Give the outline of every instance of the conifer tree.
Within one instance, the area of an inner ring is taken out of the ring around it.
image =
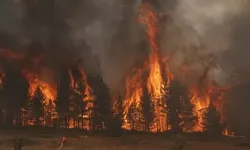
[[[52,119],[55,115],[54,108],[54,104],[52,100],[50,99],[48,102],[48,104],[46,104],[45,108],[46,118],[45,116],[46,120],[46,125],[48,126],[52,126],[53,124],[53,120]]]
[[[108,117],[111,113],[111,99],[108,86],[105,84],[103,79],[101,76],[93,75],[90,78],[89,82],[90,86],[93,90],[95,97],[93,109],[93,116],[92,120],[93,124],[93,129],[96,130],[104,130],[107,123]]]
[[[145,131],[148,132],[150,131],[150,127],[153,122],[154,116],[154,109],[153,104],[151,100],[150,94],[149,94],[147,89],[146,86],[143,90],[142,104],[140,105],[142,105],[142,109],[144,117],[145,125]]]
[[[223,128],[221,124],[220,123],[220,117],[217,112],[215,108],[212,104],[210,104],[205,113],[204,116],[203,128],[205,133],[213,135],[221,135],[223,131]]]
[[[38,86],[35,91],[34,95],[31,100],[30,105],[30,106],[32,117],[34,117],[36,122],[36,125],[41,125],[40,119],[44,116],[44,106],[43,104],[45,100],[44,94],[42,92],[39,86]]]
[[[7,71],[4,78],[3,79],[2,91],[3,93],[3,106],[5,111],[6,109],[6,121],[7,125],[13,125],[13,121],[15,125],[22,125],[22,111],[21,111],[25,104],[28,100],[28,96],[29,84],[24,75],[19,71],[14,70],[10,71],[11,70]]]
[[[71,94],[70,82],[71,83],[69,74],[68,73],[68,69],[67,71],[66,69],[62,71],[59,83],[57,87],[57,96],[55,101],[56,105],[56,111],[59,117],[60,123],[62,127],[70,128],[69,127],[69,115],[70,111],[69,106],[70,108],[70,103],[69,99]]]
[[[106,125],[106,129],[109,135],[114,136],[120,136],[122,133],[123,113],[123,108],[122,99],[120,95],[119,97],[118,95],[117,100],[115,104],[115,108],[114,106],[112,113],[109,115],[108,120]]]
[[[168,93],[169,91],[169,93],[166,98],[167,109],[168,119],[168,123],[171,127],[171,131],[175,133],[181,131],[181,126],[180,128],[181,122],[181,117],[180,119],[181,109],[181,97],[182,95],[180,87],[181,87],[178,81],[172,81]]]
[[[181,117],[181,123],[180,127],[182,130],[183,131],[191,131],[197,118],[198,117],[194,116],[193,111],[193,106],[190,101],[188,94],[187,88],[182,87],[182,93],[180,98],[181,104],[181,108],[180,112],[181,116],[180,119]]]

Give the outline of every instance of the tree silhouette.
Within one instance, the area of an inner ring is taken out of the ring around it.
[[[89,83],[92,88],[94,92],[95,97],[93,111],[93,119],[92,117],[93,125],[93,129],[96,130],[103,130],[105,127],[107,123],[107,119],[108,117],[111,113],[111,99],[108,86],[104,83],[103,79],[101,76],[93,75],[91,77],[90,75]]]
[[[55,107],[53,101],[51,99],[47,102],[49,103],[45,105],[45,111],[46,115],[45,119],[46,125],[50,127],[51,126],[53,125],[53,117],[55,116],[54,107]]]
[[[182,131],[191,131],[194,125],[195,120],[197,120],[197,118],[198,117],[194,116],[193,111],[193,106],[190,101],[188,93],[188,89],[184,87],[182,87],[181,92],[182,90],[181,94],[182,93],[180,98],[181,104],[180,112],[181,116],[180,119],[181,117],[181,123],[180,127]]]
[[[181,115],[181,98],[182,94],[181,89],[181,85],[177,82],[179,81],[172,81],[168,93],[169,91],[169,96],[168,94],[166,98],[167,110],[168,118],[168,122],[171,127],[171,131],[176,132],[180,132],[181,130],[180,126],[181,122],[180,113]]]
[[[123,105],[121,96],[118,96],[117,99],[115,107],[112,112],[113,113],[109,115],[108,120],[106,126],[108,134],[110,134],[112,136],[120,136],[122,133],[123,113]]]
[[[57,87],[57,96],[55,101],[56,105],[56,111],[59,117],[60,122],[62,127],[70,128],[69,127],[69,116],[70,108],[69,110],[70,105],[70,101],[69,100],[71,93],[70,83],[71,83],[69,74],[68,73],[68,69],[67,71],[66,69],[62,71],[59,83]]]
[[[150,131],[151,124],[153,123],[154,117],[154,109],[153,104],[151,100],[150,94],[148,92],[147,88],[145,87],[144,86],[143,90],[142,105],[141,103],[142,108],[142,112],[144,116],[145,126],[145,131],[148,132]]]
[[[80,120],[81,122],[81,127],[83,130],[84,126],[84,116],[86,111],[85,107],[86,108],[87,103],[88,102],[84,101],[84,95],[82,95],[77,89],[74,91],[73,92],[71,104],[72,109],[71,111],[71,115],[73,119],[74,117],[74,124],[78,123],[77,124],[77,128],[80,128]]]
[[[223,131],[223,128],[221,124],[220,123],[220,118],[217,112],[215,107],[210,103],[210,104],[206,111],[204,115],[204,119],[203,126],[204,132],[212,135],[221,135]]]
[[[41,125],[40,119],[44,116],[44,106],[43,104],[45,100],[44,94],[42,92],[39,86],[38,86],[35,91],[34,95],[31,100],[30,104],[31,112],[32,116],[35,118],[36,124],[37,125]]]
[[[28,95],[29,83],[20,71],[7,71],[5,75],[6,75],[3,79],[3,84],[2,88],[4,103],[4,107],[6,111],[6,121],[7,125],[13,125],[13,123],[16,125],[21,125],[22,121],[22,111],[21,111],[23,107],[28,100]]]

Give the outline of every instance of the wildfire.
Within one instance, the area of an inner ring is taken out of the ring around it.
[[[39,79],[39,78],[38,74],[32,73],[25,71],[24,72],[24,73],[30,85],[30,91],[29,91],[31,96],[34,96],[34,93],[37,87],[39,86],[41,90],[45,97],[45,104],[48,104],[50,100],[55,100],[56,94],[56,89],[54,85],[47,83]]]
[[[126,90],[125,109],[125,117],[127,115],[129,108],[135,105],[135,109],[141,110],[140,102],[141,104],[141,99],[143,95],[143,75],[146,69],[150,71],[146,82],[146,86],[150,95],[151,95],[151,99],[153,103],[155,116],[155,123],[153,126],[152,131],[164,131],[167,129],[166,122],[167,117],[165,113],[163,113],[163,106],[167,105],[163,102],[163,97],[165,94],[162,89],[164,88],[164,81],[162,77],[162,73],[159,54],[159,48],[157,42],[157,16],[148,2],[143,2],[139,10],[139,14],[138,21],[146,25],[146,29],[149,43],[151,49],[147,65],[143,69],[139,69],[135,70],[135,75],[130,78],[128,77],[126,81]],[[126,129],[128,126],[126,118],[124,126]]]
[[[144,94],[144,90],[147,89],[152,105],[153,112],[153,120],[150,126],[150,132],[162,132],[167,130],[172,127],[167,124],[170,117],[168,119],[166,99],[168,95],[168,89],[171,85],[171,81],[174,79],[174,75],[170,72],[167,59],[162,58],[160,53],[161,49],[158,43],[158,15],[154,10],[148,1],[144,1],[140,4],[137,20],[145,26],[148,41],[150,49],[148,56],[141,68],[134,68],[131,73],[132,74],[127,75],[125,82],[126,94],[123,103],[123,128],[129,130],[145,131],[145,118],[142,107]],[[216,109],[221,118],[221,122],[225,121],[223,106],[225,102],[224,97],[224,93],[229,88],[220,88],[208,77],[209,67],[196,85],[190,85],[188,88],[189,99],[193,107],[192,114],[198,118],[193,127],[192,131],[203,132],[204,113],[211,103]],[[87,77],[84,71],[79,64],[76,69],[79,75],[75,75],[72,68],[68,68],[68,74],[70,78],[70,85],[71,91],[76,92],[77,97],[80,102],[86,102],[87,105],[74,107],[79,104],[78,101],[71,106],[70,111],[78,110],[82,106],[87,111],[78,111],[76,116],[67,118],[69,123],[70,128],[76,127],[76,123],[83,128],[90,129],[90,120],[92,113],[93,102],[95,99],[93,92],[87,81]],[[45,97],[44,107],[45,106],[53,103],[53,112],[55,112],[55,105],[54,101],[56,98],[56,85],[45,81],[37,73],[31,72],[28,70],[23,70],[23,73],[28,81],[30,86],[29,93],[33,97],[38,86],[40,88]],[[24,54],[19,54],[9,50],[4,50],[0,49],[0,57],[4,57],[10,59],[20,60],[26,57]],[[46,55],[38,55],[40,56],[32,59],[35,67],[39,66],[39,63]],[[182,66],[181,71],[185,76],[190,72],[188,63],[184,66]],[[0,86],[2,83],[2,78],[5,74],[0,71]],[[233,134],[226,129],[223,133],[225,135]],[[70,97],[69,100],[71,105],[71,100],[75,102],[76,100]],[[81,98],[78,98],[78,93]]]
[[[82,102],[83,101],[87,103],[87,104],[85,108],[84,109],[88,110],[87,113],[81,114],[80,113],[78,117],[82,119],[90,117],[92,112],[91,109],[93,107],[93,103],[91,102],[96,98],[93,95],[93,91],[89,85],[88,86],[86,74],[84,72],[82,68],[78,65],[78,70],[81,76],[81,78],[80,80],[76,80],[74,77],[71,69],[68,70],[68,73],[70,77],[71,83],[71,89],[75,92],[83,96]],[[89,121],[86,120],[82,126],[83,127],[89,130],[90,130]],[[69,121],[69,127],[72,128],[74,127],[74,122],[72,118]],[[84,91],[79,91],[78,88],[79,84],[82,84],[84,87]],[[71,108],[72,110],[75,108]]]
[[[191,102],[193,105],[194,106],[193,111],[194,116],[196,116],[198,120],[197,121],[197,122],[193,128],[193,131],[203,131],[203,125],[202,125],[204,121],[203,118],[205,110],[207,109],[210,104],[210,97],[209,93],[205,92],[202,96],[196,88],[194,88],[190,91],[191,97],[190,95],[191,99]]]
[[[200,132],[204,131],[203,130],[203,125],[204,121],[203,119],[204,113],[211,103],[216,109],[219,116],[220,116],[221,122],[222,124],[225,120],[224,111],[224,107],[223,107],[225,102],[224,98],[225,92],[230,88],[228,87],[224,87],[222,88],[218,86],[212,81],[207,77],[201,82],[203,83],[199,85],[201,86],[191,87],[190,90],[189,95],[192,103],[194,107],[193,112],[194,116],[195,116],[199,119],[193,128],[193,131]]]
[[[75,80],[72,73],[72,71],[70,68],[68,71],[70,77],[71,83],[71,87],[73,91],[74,89],[74,91],[83,95],[84,95],[83,101],[90,101],[94,100],[93,91],[92,89],[87,82],[87,79],[86,75],[83,70],[80,66],[78,66],[78,70],[81,75],[80,83]],[[84,90],[85,91],[77,91],[77,86],[78,88],[79,84],[81,84],[85,87]]]
[[[128,130],[132,128],[128,121],[130,121],[128,116],[130,112],[129,111],[129,110],[134,104],[135,108],[133,108],[138,110],[141,109],[141,100],[143,93],[143,85],[142,83],[143,69],[134,69],[135,75],[131,78],[127,78],[126,81],[126,97],[124,103],[124,123],[123,127]],[[137,119],[135,115],[133,119],[133,120],[137,122],[139,121],[138,118]]]

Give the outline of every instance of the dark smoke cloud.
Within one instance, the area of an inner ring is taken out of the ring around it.
[[[43,76],[46,74],[52,74],[49,72],[55,72],[59,71],[61,67],[68,67],[77,60],[81,58],[80,54],[84,52],[84,56],[90,60],[94,61],[90,52],[90,48],[84,40],[80,41],[76,43],[71,37],[72,26],[66,21],[70,18],[73,18],[77,12],[81,7],[80,6],[86,10],[83,14],[82,21],[87,23],[90,20],[91,12],[95,12],[96,9],[91,10],[87,9],[90,5],[86,2],[80,1],[76,1],[72,2],[67,0],[26,0],[2,0],[0,5],[1,9],[0,22],[0,43],[1,49],[7,49],[18,53],[25,54],[22,61],[14,59],[11,63],[5,63],[5,64],[18,66],[20,68],[30,69],[31,70],[39,73]],[[38,65],[34,63],[36,59],[44,55]],[[85,17],[89,15],[89,18]]]
[[[121,84],[124,77],[127,73],[134,65],[139,56],[148,52],[144,30],[135,20],[137,9],[142,0],[127,1],[125,0],[75,0],[74,2],[69,0],[2,0],[0,3],[1,12],[0,19],[0,46],[9,48],[14,51],[24,51],[27,58],[37,57],[42,54],[47,55],[40,64],[54,68],[59,68],[64,65],[69,64],[81,58],[85,69],[102,75],[111,88],[115,89]],[[158,22],[161,26],[165,26],[161,30],[161,49],[163,53],[170,57],[170,66],[172,71],[178,73],[180,66],[186,63],[196,73],[195,78],[203,73],[210,59],[215,59],[218,68],[214,78],[224,85],[233,68],[242,67],[245,63],[242,58],[246,58],[248,53],[247,49],[249,32],[247,32],[249,16],[248,6],[249,2],[245,1],[225,0],[213,0],[209,1],[201,0],[148,0],[152,5],[159,16],[167,15],[167,23]]]
[[[39,65],[34,67],[39,67],[39,70],[45,70],[40,68],[44,68],[52,70],[59,68],[80,59],[84,67],[87,71],[101,74],[112,89],[119,87],[125,75],[132,67],[136,57],[145,52],[139,48],[145,40],[142,33],[142,29],[138,25],[135,20],[136,10],[141,1],[137,0],[135,1],[113,0],[86,0],[88,1],[77,0],[73,2],[69,0],[1,0],[2,13],[0,17],[1,21],[0,26],[0,43],[2,48],[7,48],[13,51],[21,51],[26,53],[26,60],[43,55],[45,55]],[[23,64],[31,64],[29,60]]]

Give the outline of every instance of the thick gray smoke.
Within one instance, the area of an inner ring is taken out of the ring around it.
[[[240,20],[247,12],[249,5],[247,1],[223,0],[212,0],[208,1],[204,0],[178,0],[174,9],[170,11],[164,11],[172,16],[172,22],[167,25],[166,29],[165,38],[163,41],[163,49],[167,50],[167,55],[171,55],[170,61],[172,70],[177,73],[183,64],[189,65],[189,69],[201,75],[208,64],[213,60],[216,65],[210,67],[218,67],[214,70],[213,77],[222,84],[225,84],[225,81],[228,77],[229,72],[231,72],[234,67],[238,67],[239,63],[232,65],[231,59],[228,59],[228,54],[233,52],[238,53],[239,49],[233,48],[235,44],[235,34],[237,34],[239,29],[235,25],[243,22],[247,22],[245,18]],[[247,26],[242,26],[241,29],[247,31]],[[245,35],[241,35],[236,39],[243,39]]]
[[[93,73],[97,73],[101,74],[112,89],[118,88],[128,70],[132,67],[136,55],[140,50],[137,45],[143,39],[140,33],[141,30],[135,20],[136,8],[141,1],[107,0],[86,0],[88,1],[77,0],[73,2],[69,0],[39,0],[35,1],[29,0],[2,0],[0,3],[1,10],[0,21],[0,42],[1,48],[7,48],[13,51],[18,51],[25,52],[27,59],[40,56],[41,55],[46,55],[40,63],[38,70],[53,70],[62,66],[67,66],[80,58],[85,70]],[[30,61],[28,64],[32,64]]]
[[[190,76],[186,75],[184,77],[185,82],[190,82],[197,81],[203,73],[208,67],[215,68],[210,77],[216,80],[221,86],[229,85],[233,87],[226,93],[226,104],[225,104],[227,119],[231,129],[238,132],[240,134],[249,133],[249,128],[250,121],[249,117],[242,117],[250,111],[247,108],[249,101],[249,80],[250,62],[248,58],[249,54],[249,44],[250,34],[249,30],[250,22],[250,6],[249,1],[241,0],[178,0],[175,6],[172,10],[166,9],[165,13],[168,13],[172,17],[171,22],[166,26],[164,38],[162,42],[162,46],[165,53],[170,56],[170,66],[172,71],[176,73],[176,76],[181,76],[180,69],[183,65],[187,65],[189,70]],[[238,85],[231,85],[236,83]]]
[[[77,0],[73,2],[69,0],[39,0],[35,1],[27,0],[2,0],[0,3],[1,12],[0,19],[0,44],[2,48],[7,47],[13,50],[25,50],[26,54],[32,57],[44,52],[47,56],[42,64],[52,64],[54,68],[81,58],[85,68],[91,71],[102,75],[111,88],[115,89],[121,84],[124,77],[134,64],[137,58],[146,52],[145,43],[145,34],[142,28],[136,21],[136,13],[141,0],[128,1],[126,0],[89,0],[85,1]],[[247,58],[248,54],[248,40],[250,33],[248,33],[248,26],[250,17],[248,9],[249,2],[242,0],[174,0],[148,0],[152,5],[160,16],[167,15],[167,23],[158,22],[161,26],[161,49],[163,53],[170,57],[170,67],[172,71],[178,74],[180,68],[183,64],[188,65],[190,70],[194,72],[198,76],[203,73],[204,69],[208,66],[209,62],[214,61],[217,68],[213,74],[214,78],[224,85],[229,74],[236,68],[240,67],[249,70]]]
[[[135,59],[136,53],[141,49],[136,49],[134,48],[142,39],[140,35],[140,29],[137,24],[135,19],[136,9],[140,1],[109,0],[92,0],[89,5],[95,6],[96,16],[92,17],[88,23],[82,21],[82,13],[86,13],[84,9],[81,9],[79,15],[72,18],[68,20],[70,25],[72,26],[72,37],[75,41],[79,41],[85,40],[90,47],[93,55],[97,55],[99,57],[101,66],[101,73],[105,80],[113,90],[119,88],[123,80],[124,76],[133,65]]]

